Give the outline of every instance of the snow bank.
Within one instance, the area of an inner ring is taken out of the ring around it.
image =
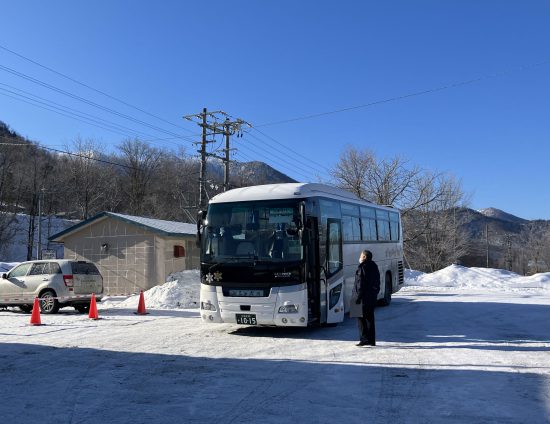
[[[509,290],[515,291],[523,289],[531,289],[546,290],[550,291],[550,273],[543,273],[530,276],[522,276],[512,272],[500,269],[480,268],[475,267],[469,268],[457,265],[451,265],[443,269],[432,273],[422,273],[417,271],[407,270],[405,274],[405,285],[411,286],[445,287],[471,289],[497,289],[506,291]]]
[[[2,273],[10,271],[12,268],[19,264],[19,262],[0,262],[0,272]]]
[[[412,270],[405,270],[405,285],[411,287],[415,286],[441,288],[455,288],[468,290],[487,289],[502,291],[550,291],[550,273],[537,274],[525,277],[506,270],[481,268],[469,268],[457,265],[452,265],[433,273],[424,273]],[[200,282],[199,270],[189,270],[172,274],[163,285],[154,287],[144,292],[144,296],[147,309],[169,309],[198,308],[199,304]],[[105,308],[120,308],[137,309],[139,298],[138,294],[127,298],[105,297],[101,304]]]
[[[144,292],[145,305],[147,309],[166,309],[189,308],[197,308],[199,304],[200,282],[199,270],[189,270],[171,274],[168,278],[166,283],[160,286],[156,286]],[[122,300],[118,298],[105,297],[102,303],[103,307],[112,307],[136,309],[139,301],[139,295],[134,295]]]

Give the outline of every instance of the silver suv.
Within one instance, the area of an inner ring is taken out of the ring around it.
[[[92,293],[96,294],[96,300],[100,301],[103,293],[103,280],[96,266],[92,263],[84,261],[64,260],[36,260],[20,263],[7,273],[2,274],[0,281],[0,306],[18,306],[25,312],[31,312],[35,296],[39,297],[41,312],[45,314],[53,314],[58,312],[59,308],[72,305],[78,312],[84,313],[88,311]]]

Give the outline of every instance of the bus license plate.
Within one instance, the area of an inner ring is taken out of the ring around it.
[[[257,325],[256,315],[254,314],[236,314],[236,320],[237,324],[252,325]]]

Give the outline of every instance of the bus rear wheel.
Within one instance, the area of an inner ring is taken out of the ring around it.
[[[381,300],[380,298],[379,304],[382,306],[389,306],[391,302],[392,290],[392,282],[391,275],[388,273],[385,278],[385,283],[384,296]]]

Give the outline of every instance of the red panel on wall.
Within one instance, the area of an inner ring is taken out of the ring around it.
[[[178,258],[179,257],[185,257],[185,251],[184,247],[179,245],[175,245],[174,248],[174,257]]]

